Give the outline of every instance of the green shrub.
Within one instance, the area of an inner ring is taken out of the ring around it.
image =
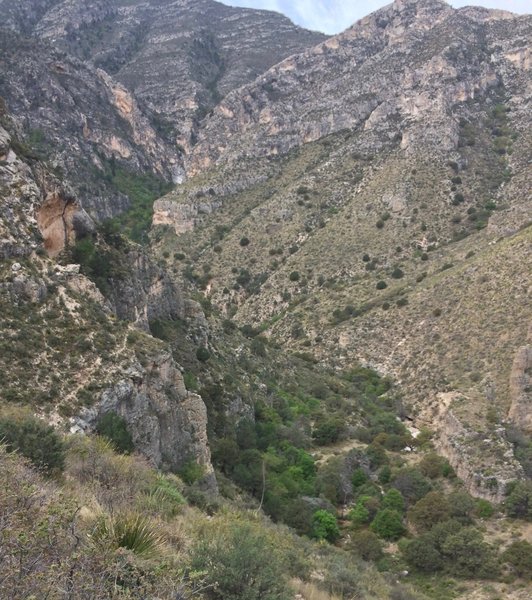
[[[380,469],[378,476],[379,484],[380,482],[383,486],[389,483],[391,479],[392,471],[391,473],[391,469],[387,464]],[[394,507],[388,506],[386,507],[390,508]],[[402,494],[401,497],[402,499]]]
[[[378,468],[380,466],[387,464],[388,460],[389,460],[385,450],[383,447],[377,444],[372,444],[367,447],[366,453],[370,461],[372,469]]]
[[[245,247],[249,245],[250,243],[250,242],[249,238],[245,237],[242,237],[239,242],[241,247]]]
[[[409,541],[401,547],[404,557],[408,564],[423,572],[430,573],[434,573],[442,569],[444,565],[444,560],[442,555],[435,546],[433,538],[427,534]]]
[[[466,491],[456,491],[449,494],[448,499],[451,517],[455,518],[465,524],[472,522],[472,515],[475,510],[475,501]]]
[[[425,531],[429,530],[437,523],[445,521],[449,518],[451,510],[447,499],[441,492],[430,492],[418,501],[408,512],[408,520],[415,525],[418,531]]]
[[[509,493],[504,503],[508,516],[532,521],[532,482],[528,481],[523,482],[518,482],[511,486]]]
[[[113,445],[117,452],[128,454],[133,451],[134,447],[132,437],[127,427],[127,423],[125,419],[112,411],[101,416],[96,425],[96,432],[103,437],[109,440]]]
[[[289,279],[294,282],[299,281],[300,277],[300,276],[299,272],[295,271],[294,271],[290,273]]]
[[[364,470],[360,468],[357,468],[353,473],[351,481],[354,488],[357,488],[364,484],[368,481],[368,477]]]
[[[33,465],[47,474],[51,475],[62,471],[64,467],[65,453],[64,444],[53,428],[32,417],[17,418],[5,417],[0,419],[0,443],[4,443],[8,451],[14,451],[18,452],[30,460]]]
[[[162,513],[168,517],[172,517],[179,513],[182,507],[187,503],[179,488],[180,482],[178,478],[173,475],[166,475],[158,474],[155,482],[144,496],[144,505],[153,507],[157,513]]]
[[[435,525],[432,530],[401,546],[401,550],[409,564],[419,570],[432,573],[443,569],[451,575],[458,577],[492,578],[497,576],[498,570],[494,549],[485,543],[480,532],[472,527],[463,528],[459,522],[453,519]]]
[[[492,504],[488,501],[484,499],[477,499],[475,503],[475,513],[477,517],[485,519],[489,518],[494,515],[495,510]]]
[[[321,540],[326,540],[333,543],[341,536],[336,517],[326,510],[319,510],[314,513],[312,520],[312,537]]]
[[[178,472],[179,475],[184,482],[188,485],[192,485],[203,477],[205,473],[205,470],[203,466],[199,464],[194,460],[188,460],[185,464]]]
[[[419,464],[419,469],[423,475],[432,479],[435,479],[442,476],[446,467],[448,463],[444,458],[433,452],[425,455]]]
[[[524,540],[512,542],[504,552],[502,556],[503,562],[509,564],[518,576],[527,579],[532,579],[532,544]]]
[[[376,289],[381,290],[386,289],[387,287],[387,285],[385,281],[381,280],[379,281],[378,281],[376,285]]]
[[[392,278],[397,279],[399,279],[403,277],[404,276],[404,272],[399,268],[395,268],[391,274]]]
[[[316,421],[315,427],[312,433],[312,437],[318,445],[326,445],[335,443],[340,437],[345,428],[345,423],[339,418],[335,417],[331,417],[321,421]]]
[[[356,534],[353,540],[353,549],[363,560],[370,561],[378,561],[383,555],[381,542],[373,532],[369,530],[363,530]]]
[[[217,528],[216,524],[211,528],[206,528],[197,538],[197,542],[192,550],[191,569],[205,573],[206,597],[212,600],[290,600],[293,596],[287,585],[287,559],[276,546],[275,542],[257,528],[249,524],[244,524]]]
[[[432,487],[430,483],[417,468],[405,468],[398,473],[391,485],[400,491],[407,502],[407,503],[411,504],[416,502],[428,493]]]
[[[496,577],[498,573],[497,563],[495,557],[495,552],[490,546],[483,541],[482,535],[479,531],[472,527],[468,527],[460,530],[455,533],[448,536],[442,544],[442,552],[446,559],[448,571],[455,576],[473,578],[471,577],[491,578]]]
[[[153,202],[172,189],[172,185],[151,174],[138,174],[127,170],[118,165],[105,164],[106,172],[113,187],[129,197],[131,202],[129,210],[117,217],[116,222],[120,229],[134,241],[141,243],[146,241],[146,234],[150,228],[153,214]]]
[[[403,497],[400,491],[394,488],[392,488],[386,492],[382,499],[382,508],[388,508],[396,511],[399,513],[403,513],[405,509],[405,502]]]
[[[370,522],[370,514],[369,510],[365,507],[363,503],[359,501],[350,511],[348,516],[354,526],[359,526],[364,525]]]
[[[373,532],[380,537],[387,540],[398,540],[406,531],[402,521],[401,515],[397,511],[387,508],[378,512],[370,527]]]
[[[209,351],[207,348],[203,347],[199,347],[196,352],[196,358],[201,362],[205,362],[209,360],[211,356]]]

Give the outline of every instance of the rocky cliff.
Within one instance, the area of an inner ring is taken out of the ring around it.
[[[136,449],[149,459],[154,466],[176,472],[184,467],[189,461],[195,462],[203,468],[203,484],[212,490],[216,488],[216,480],[213,472],[207,436],[207,413],[205,405],[200,396],[186,390],[181,373],[169,353],[152,356],[145,367],[136,361],[124,372],[124,377],[103,392],[97,404],[93,407],[82,411],[80,415],[72,419],[71,432],[92,431],[99,419],[108,412],[117,413],[125,419]]]
[[[176,471],[193,460],[203,467],[205,487],[216,489],[208,446],[206,408],[200,396],[186,390],[181,372],[165,345],[149,335],[150,322],[159,319],[187,319],[187,305],[179,286],[138,245],[121,245],[120,270],[97,280],[106,297],[76,264],[58,265],[55,260],[65,261],[80,240],[96,240],[103,255],[116,261],[117,248],[108,247],[71,189],[58,178],[38,156],[32,155],[18,139],[16,123],[4,108],[0,130],[0,232],[1,236],[0,293],[2,344],[1,354],[2,370],[6,375],[0,385],[1,400],[32,405],[44,419],[74,431],[91,430],[103,414],[112,411],[124,416],[137,448],[156,466]]]
[[[5,17],[0,38],[3,77],[0,83],[0,94],[21,126],[21,133],[28,144],[67,179],[88,212],[99,220],[114,216],[128,210],[131,202],[128,192],[115,181],[117,167],[132,175],[149,174],[167,182],[181,182],[184,176],[182,155],[192,144],[199,121],[231,90],[251,80],[284,57],[313,45],[325,37],[297,27],[280,15],[263,11],[231,8],[209,0],[189,2],[132,2],[119,0],[111,2],[38,2],[30,0],[14,4],[7,0],[0,3],[0,10]]]
[[[516,17],[509,13],[476,9],[453,10],[446,2],[435,0],[399,0],[360,21],[345,32],[325,41],[304,53],[287,58],[250,84],[229,94],[202,125],[197,144],[187,163],[190,172],[197,172],[218,161],[231,161],[248,156],[285,154],[289,149],[343,130],[359,131],[367,146],[399,136],[398,143],[403,150],[414,153],[422,144],[448,152],[457,148],[459,135],[458,124],[451,116],[454,107],[484,96],[490,89],[502,86],[520,96],[526,93],[526,79],[519,75],[529,70],[529,51],[523,43],[530,34],[530,17]]]

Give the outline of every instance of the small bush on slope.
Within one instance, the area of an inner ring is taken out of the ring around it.
[[[214,600],[290,600],[291,596],[288,586],[285,566],[281,555],[266,534],[250,524],[243,524],[232,528],[206,527],[201,538],[195,545],[192,551],[192,567],[197,570],[207,572],[208,597]]]
[[[64,447],[62,441],[52,428],[32,417],[2,417],[0,421],[0,442],[4,443],[7,450],[19,452],[31,461],[33,465],[48,475],[62,471],[64,467]]]

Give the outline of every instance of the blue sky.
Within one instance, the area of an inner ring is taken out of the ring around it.
[[[224,4],[274,10],[285,14],[298,24],[310,29],[322,31],[330,34],[339,32],[347,28],[358,19],[391,2],[393,0],[221,0]],[[451,4],[456,7],[470,5],[478,5],[490,8],[498,8],[520,13],[532,13],[532,0],[450,0]]]

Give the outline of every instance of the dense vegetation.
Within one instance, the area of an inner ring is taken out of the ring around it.
[[[139,457],[116,454],[110,444],[99,438],[71,437],[65,441],[65,463],[63,476],[45,480],[19,454],[6,452],[6,446],[0,446],[1,512],[0,577],[11,598],[149,598],[257,599],[289,599],[303,586],[320,598],[337,598],[334,593],[343,590],[369,598],[387,598],[389,587],[382,578],[355,557],[343,552],[324,549],[296,537],[286,529],[275,527],[256,512],[237,507],[238,503],[220,499],[211,505],[208,514],[188,505],[183,495],[187,488],[176,476],[157,473]],[[320,571],[319,589],[311,574],[317,567]],[[338,572],[351,573],[349,578],[337,579]]]
[[[125,168],[114,159],[108,160],[102,159],[104,172],[99,174],[99,178],[107,185],[127,197],[130,203],[128,210],[114,219],[115,222],[122,233],[137,243],[145,243],[147,239],[147,233],[150,229],[153,213],[153,202],[172,189],[172,184],[150,173],[135,173]]]

